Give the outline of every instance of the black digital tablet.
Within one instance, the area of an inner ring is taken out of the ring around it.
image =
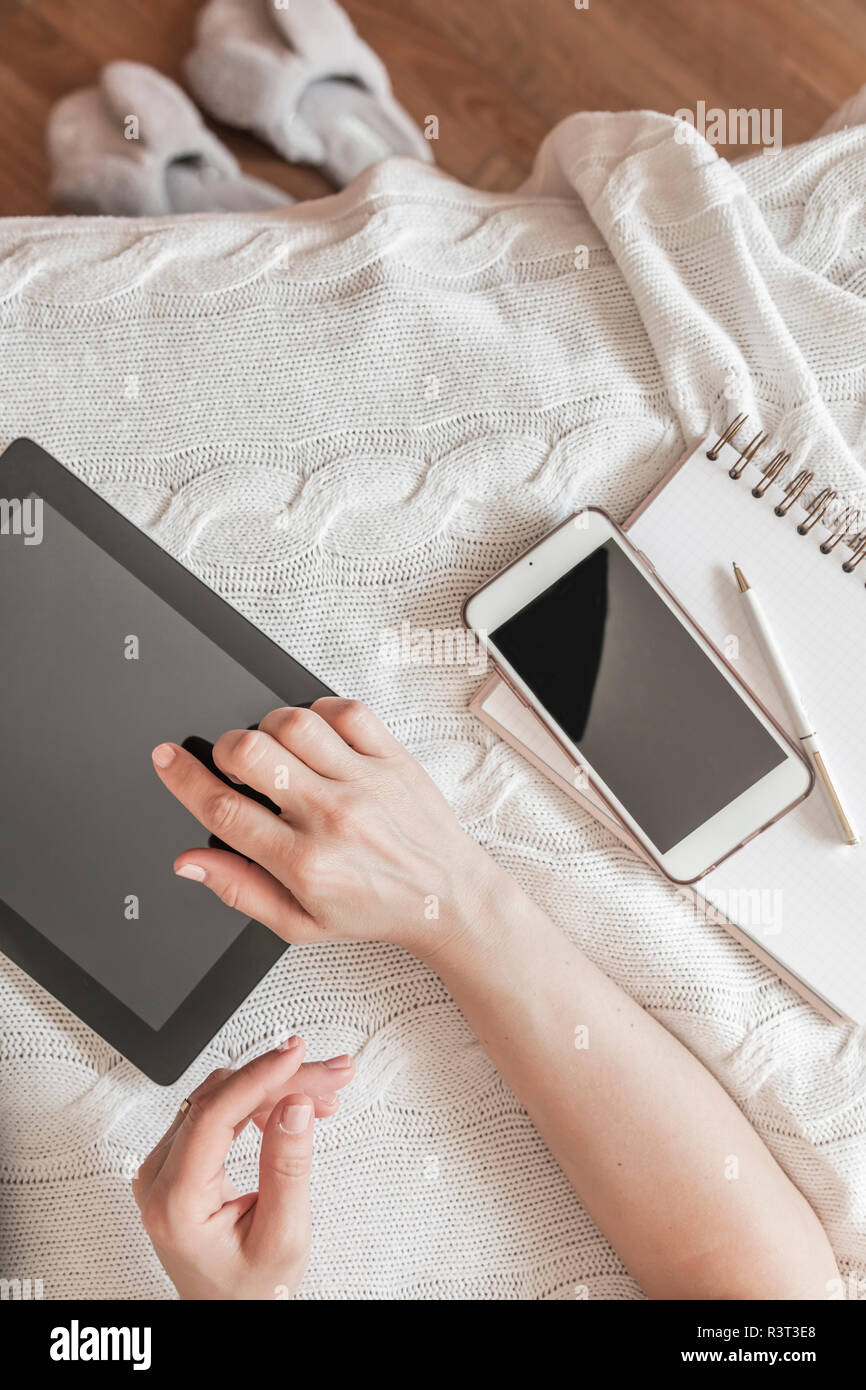
[[[254,726],[272,707],[306,704],[330,692],[326,686],[32,441],[16,440],[0,459],[0,949],[156,1082],[168,1085],[180,1075],[286,948],[261,924],[246,922],[198,885],[176,878],[171,864],[181,850],[202,841],[206,832],[164,789],[151,767],[151,749],[165,739],[183,743],[203,758],[224,730]]]

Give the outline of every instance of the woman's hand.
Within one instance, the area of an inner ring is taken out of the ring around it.
[[[225,734],[213,750],[216,767],[276,803],[276,813],[224,784],[191,755],[171,744],[156,749],[153,762],[166,785],[205,827],[253,862],[221,850],[187,850],[176,862],[177,871],[203,879],[222,899],[294,941],[349,937],[390,939],[432,963],[506,1082],[526,1107],[588,1211],[651,1298],[822,1298],[838,1273],[826,1236],[801,1195],[794,1189],[734,1103],[691,1053],[577,951],[548,917],[465,835],[430,779],[363,705],[325,698],[308,711],[283,709],[268,715],[258,731]],[[248,1276],[255,1288],[298,1282],[303,1236],[290,1234],[267,1265],[257,1248],[268,1224],[260,1220],[241,1241],[241,1220],[218,1202],[224,1155],[237,1122],[233,1112],[220,1121],[221,1149],[207,1160],[214,1174],[209,1201],[196,1223],[183,1214],[178,1193],[170,1205],[193,1253],[171,1243],[163,1257],[171,1276],[199,1287],[209,1259],[234,1289],[235,1271],[248,1268],[248,1250],[267,1273]],[[278,1134],[273,1116],[266,1127],[259,1206],[278,1203],[265,1179],[268,1165],[300,1163],[310,1139]],[[729,1182],[723,1165],[729,1155],[737,1155],[741,1180]],[[287,1197],[284,1226],[294,1232],[298,1212]],[[578,1025],[592,1046],[576,1046]],[[167,1219],[162,1206],[157,1247]]]
[[[213,747],[214,764],[233,780],[267,796],[279,808],[277,814],[220,781],[193,756],[175,744],[161,744],[153,753],[154,766],[165,785],[210,832],[247,858],[216,849],[186,850],[174,863],[178,875],[202,881],[227,904],[265,924],[287,941],[306,942],[326,937],[391,940],[426,958],[469,928],[497,893],[515,893],[515,887],[463,830],[431,779],[363,703],[331,697],[318,700],[311,709],[281,708],[267,715],[257,731],[235,730],[224,734]]]
[[[305,1047],[297,1036],[235,1072],[217,1070],[191,1094],[189,1107],[182,1111],[142,1165],[132,1185],[144,1226],[162,1264],[183,1299],[268,1299],[293,1296],[303,1276],[310,1246],[309,1180],[315,1115],[333,1115],[339,1102],[335,1091],[354,1076],[354,1064],[347,1056],[301,1066]],[[232,1143],[251,1120],[263,1129],[258,1192],[239,1195],[227,1177],[224,1164]]]

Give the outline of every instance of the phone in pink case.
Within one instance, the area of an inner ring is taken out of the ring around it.
[[[501,677],[541,724],[570,764],[583,770],[587,797],[573,784],[568,790],[673,882],[683,885],[696,882],[805,798],[815,778],[799,748],[747,686],[621,528],[599,509],[589,508],[566,521],[516,559],[466,601],[463,620],[483,639]],[[576,632],[585,647],[579,659],[568,659],[564,637]],[[588,706],[584,669],[592,671]],[[583,742],[572,735],[583,717]]]

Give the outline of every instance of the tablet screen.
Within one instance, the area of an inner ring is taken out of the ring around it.
[[[3,677],[0,686],[0,898],[150,1026],[159,1030],[246,926],[246,921],[200,886],[176,878],[171,865],[180,850],[207,842],[207,834],[160,784],[151,766],[151,751],[160,741],[216,740],[224,731],[257,723],[268,710],[286,703],[44,501],[40,540],[11,534],[0,537],[0,629],[3,645]]]

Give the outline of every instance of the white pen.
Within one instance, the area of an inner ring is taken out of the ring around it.
[[[816,734],[796,687],[789,667],[777,643],[758,599],[738,565],[734,562],[733,567],[735,577],[748,613],[752,629],[790,714],[796,733],[812,763],[842,832],[845,842],[850,845],[859,843],[859,834],[852,823],[830,774]]]

